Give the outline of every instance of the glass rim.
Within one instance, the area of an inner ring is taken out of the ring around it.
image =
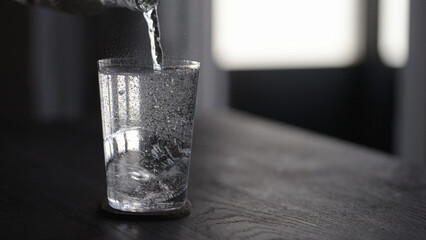
[[[97,60],[98,68],[105,67],[120,66],[135,67],[152,68],[152,60],[143,60],[135,58],[107,58],[103,59]],[[199,69],[200,67],[200,62],[191,60],[171,59],[164,59],[164,67],[165,69],[170,68],[184,68]]]

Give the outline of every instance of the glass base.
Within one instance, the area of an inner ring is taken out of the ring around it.
[[[189,215],[191,213],[192,205],[188,199],[185,204],[182,208],[174,210],[169,211],[153,212],[127,212],[115,209],[110,206],[108,202],[107,198],[105,198],[101,205],[101,208],[106,215],[107,216],[116,219],[131,220],[129,219],[138,220],[145,220],[149,221],[154,220],[168,220],[179,219]]]
[[[186,201],[181,202],[167,203],[156,203],[155,205],[151,204],[144,203],[136,200],[125,200],[120,202],[116,201],[113,199],[108,198],[108,202],[109,206],[117,210],[123,211],[126,212],[147,213],[164,212],[172,211],[180,209],[184,207],[186,203]]]

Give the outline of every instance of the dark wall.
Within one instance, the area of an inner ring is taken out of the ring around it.
[[[387,151],[392,151],[394,95],[394,86],[396,78],[395,70],[381,66],[375,67],[357,66],[343,69],[317,69],[264,71],[244,71],[232,72],[230,85],[231,99],[231,106],[238,109],[288,123],[294,125]]]
[[[1,91],[0,98],[0,103],[1,115],[0,123],[11,120],[16,121],[26,121],[29,117],[29,91],[28,72],[25,70],[28,69],[28,43],[30,40],[28,37],[28,10],[10,1],[0,1],[0,74],[1,82],[0,87]]]

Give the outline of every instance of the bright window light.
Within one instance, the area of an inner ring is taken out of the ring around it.
[[[394,67],[401,67],[405,65],[408,57],[409,33],[409,0],[380,0],[379,4],[379,32],[378,43],[379,53],[384,63],[389,66]]]
[[[355,63],[361,57],[363,37],[364,37],[362,1],[356,0],[213,0],[212,52],[216,62],[221,68],[229,70],[301,68],[344,67]]]

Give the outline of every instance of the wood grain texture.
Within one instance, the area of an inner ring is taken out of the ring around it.
[[[72,130],[48,131],[41,129],[30,134],[0,134],[2,146],[0,165],[0,238],[5,239],[212,239],[426,239],[426,181],[424,168],[404,166],[392,156],[301,130],[234,112],[228,112],[197,118],[194,141],[189,196],[193,205],[191,215],[182,219],[166,221],[143,221],[111,219],[101,213],[99,205],[105,194],[101,135]]]

